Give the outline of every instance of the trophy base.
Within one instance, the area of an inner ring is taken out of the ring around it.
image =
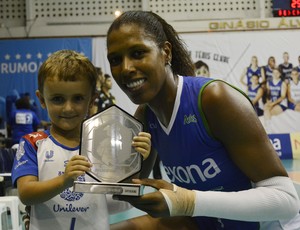
[[[96,182],[90,182],[74,181],[73,190],[75,192],[89,193],[106,194],[120,195],[129,196],[140,196],[143,194],[143,190],[144,186],[143,185],[127,183],[116,183]]]

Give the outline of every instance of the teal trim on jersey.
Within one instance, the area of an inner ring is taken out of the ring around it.
[[[202,102],[201,98],[203,91],[204,90],[206,86],[215,81],[217,80],[211,80],[212,81],[208,81],[206,84],[205,83],[202,87],[199,92],[198,97],[198,109],[203,122],[204,126],[206,130],[209,135],[210,136],[215,139],[216,139],[213,135],[209,127],[208,122],[202,109]]]
[[[208,85],[213,82],[218,81],[220,81],[226,83],[226,84],[240,92],[240,93],[246,97],[251,104],[253,106],[251,101],[247,95],[240,89],[234,86],[223,80],[219,79],[214,79],[210,81],[209,81],[205,84],[202,87],[199,92],[198,99],[198,109],[203,122],[205,128],[208,133],[212,138],[216,139],[212,133],[212,131],[210,130],[208,122],[202,109],[202,103],[201,98],[203,91],[207,85]]]

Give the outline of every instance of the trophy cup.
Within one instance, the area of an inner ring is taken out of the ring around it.
[[[141,170],[142,161],[142,157],[131,145],[133,137],[138,135],[138,133],[144,129],[142,123],[126,112],[117,106],[113,105],[105,110],[83,121],[82,125],[81,136],[80,155],[86,156],[93,165],[91,169],[92,170],[86,173],[93,178],[97,182],[75,181],[74,184],[74,191],[78,192],[126,195],[131,196],[137,196],[142,195],[142,185],[127,183],[120,183],[125,179],[137,173]]]

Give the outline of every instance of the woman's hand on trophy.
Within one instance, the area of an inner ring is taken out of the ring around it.
[[[151,137],[150,133],[144,132],[140,132],[138,135],[138,136],[133,137],[132,145],[135,149],[138,152],[142,155],[144,160],[147,159],[150,153],[151,149]]]
[[[164,196],[160,191],[162,189],[173,191],[173,184],[170,183],[164,180],[158,180],[147,178],[143,179],[133,179],[132,182],[137,184],[141,184],[145,186],[149,186],[155,189],[155,191],[153,192],[148,193],[141,196],[130,196],[114,195],[113,198],[115,200],[125,201],[130,203],[132,206],[136,207],[136,208],[148,213],[150,216],[155,217],[169,217],[170,213],[169,208]]]

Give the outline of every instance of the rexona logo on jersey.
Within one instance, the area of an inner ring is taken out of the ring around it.
[[[292,148],[290,138],[290,134],[268,134],[270,141],[272,144],[277,153],[278,156],[282,159],[292,159],[293,155],[292,154]]]
[[[215,161],[211,158],[208,158],[202,161],[202,167],[198,167],[200,166],[194,164],[189,166],[181,166],[175,167],[164,166],[166,173],[169,177],[171,181],[171,182],[175,182],[175,180],[176,180],[182,183],[191,183],[196,184],[199,180],[199,179],[203,182],[204,182],[208,179],[214,178],[215,176],[221,172],[220,168],[218,166]]]

